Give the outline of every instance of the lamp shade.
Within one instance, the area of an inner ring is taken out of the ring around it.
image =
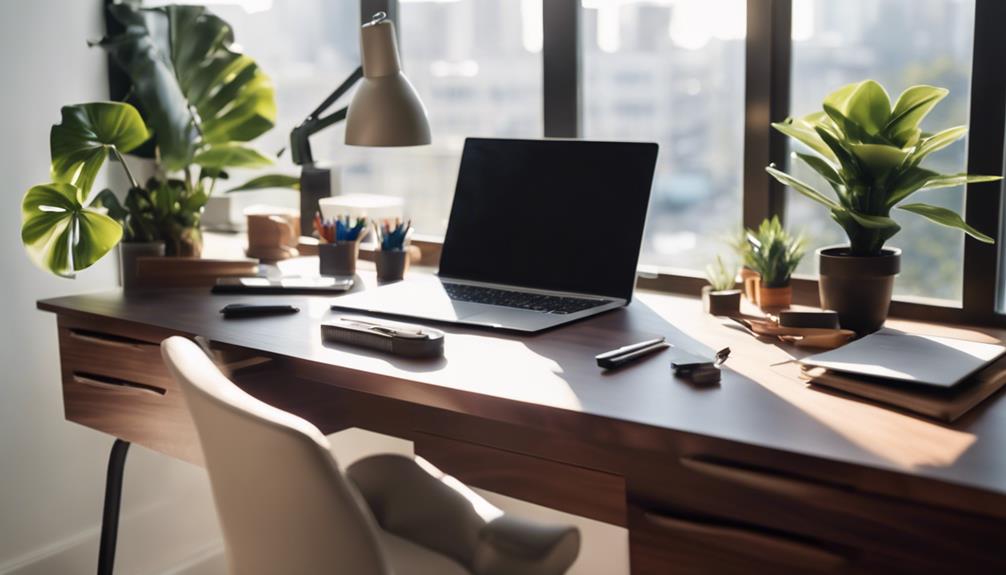
[[[384,147],[426,145],[432,141],[425,108],[414,88],[402,72],[393,23],[388,20],[376,19],[361,28],[361,42],[363,78],[348,108],[345,141],[347,145]]]

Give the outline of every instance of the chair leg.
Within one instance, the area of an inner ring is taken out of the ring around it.
[[[98,563],[97,575],[111,575],[113,571],[116,548],[124,467],[127,453],[130,443],[121,439],[116,439],[112,447],[109,459],[107,471]]]

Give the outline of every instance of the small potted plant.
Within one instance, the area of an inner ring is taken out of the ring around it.
[[[946,89],[922,85],[907,88],[892,106],[887,91],[875,81],[867,80],[840,88],[823,99],[823,110],[798,119],[790,118],[772,127],[807,146],[814,154],[798,153],[794,155],[828,181],[831,191],[821,191],[771,166],[765,169],[777,180],[827,208],[831,216],[846,232],[850,244],[818,249],[821,307],[838,312],[842,327],[864,334],[876,331],[885,322],[893,290],[894,278],[900,270],[900,249],[884,246],[901,228],[889,214],[894,207],[922,217],[937,224],[957,228],[981,242],[994,243],[994,239],[970,226],[954,210],[923,203],[903,203],[919,190],[951,187],[998,180],[997,176],[940,173],[920,166],[928,155],[948,146],[967,134],[963,125],[932,133],[925,132],[919,127],[922,120],[949,93]]]
[[[745,253],[748,266],[759,274],[759,279],[757,303],[764,310],[788,308],[792,301],[792,292],[790,284],[791,276],[802,258],[804,252],[802,239],[791,235],[783,227],[778,216],[763,221],[756,230],[747,230],[746,235],[748,247]]]
[[[717,256],[715,263],[706,266],[706,278],[710,285],[702,287],[702,297],[704,310],[711,315],[726,316],[737,315],[740,311],[740,304],[741,290],[735,289],[736,281],[736,270],[725,265],[721,257]]]
[[[246,144],[273,127],[276,112],[273,90],[268,78],[251,58],[232,48],[233,28],[201,6],[166,6],[144,9],[129,3],[115,3],[108,6],[111,16],[125,26],[126,31],[98,42],[132,81],[131,100],[137,101],[144,112],[124,102],[93,102],[63,107],[61,123],[51,127],[50,142],[52,182],[32,187],[22,199],[22,241],[33,260],[47,270],[67,277],[95,263],[122,240],[123,282],[129,283],[136,257],[154,255],[200,257],[202,245],[200,225],[201,212],[219,180],[227,179],[228,168],[252,168],[272,164],[272,159]],[[110,155],[116,159],[129,178],[130,189],[121,205],[113,192],[92,190],[101,167]],[[124,156],[127,152],[154,159],[155,176],[142,185],[134,178]],[[257,177],[230,191],[297,186],[298,178],[276,174]]]

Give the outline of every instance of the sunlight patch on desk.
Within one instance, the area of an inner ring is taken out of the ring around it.
[[[810,389],[807,383],[799,378],[799,366],[793,362],[772,368],[787,378],[785,382],[774,381],[770,378],[761,378],[760,385],[825,425],[859,447],[905,469],[916,469],[924,467],[944,467],[953,464],[977,440],[973,434],[946,428],[941,425],[850,397],[843,397]]]
[[[793,347],[769,346],[757,338],[732,330],[724,330],[721,320],[713,316],[675,314],[674,326],[692,336],[711,349],[731,346],[732,354],[725,367],[748,378],[749,384],[760,386],[859,448],[905,470],[951,466],[977,441],[973,434],[950,429],[945,426],[850,397],[845,397],[812,389],[800,377],[800,366],[794,359],[813,353]],[[659,298],[650,299],[643,293],[640,298],[658,310],[663,307]],[[976,332],[962,331],[952,335],[982,341]],[[757,357],[758,361],[737,361],[744,357]],[[664,311],[665,317],[670,317],[671,311]]]

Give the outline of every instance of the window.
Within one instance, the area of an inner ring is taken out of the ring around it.
[[[740,230],[742,202],[741,185],[743,152],[745,0],[650,0],[646,1],[582,0],[583,136],[590,139],[654,141],[661,145],[640,263],[656,266],[700,270],[718,254],[729,250],[723,241]]]
[[[922,126],[932,129],[969,124],[969,138],[928,157],[927,165],[946,172],[1002,173],[1006,131],[1006,80],[1000,55],[1006,51],[1006,2],[995,0],[213,0],[204,2],[235,26],[238,41],[275,80],[279,113],[277,127],[258,142],[265,151],[284,148],[290,129],[358,65],[360,11],[387,10],[398,27],[405,71],[427,105],[434,137],[432,146],[398,149],[346,147],[341,126],[314,136],[315,156],[342,166],[343,191],[391,194],[402,197],[420,232],[436,236],[445,230],[463,141],[466,136],[535,138],[544,135],[658,142],[661,147],[640,263],[662,270],[654,285],[694,292],[701,283],[694,276],[718,253],[728,253],[724,240],[764,216],[783,210],[790,228],[804,231],[812,248],[846,241],[842,232],[823,209],[791,191],[776,187],[761,170],[763,158],[782,165],[796,144],[772,138],[768,120],[816,111],[826,93],[845,84],[873,77],[896,95],[911,84],[928,83],[952,90]],[[928,318],[1006,325],[1006,275],[998,272],[1006,262],[1002,244],[990,247],[896,210],[903,229],[890,243],[904,249],[892,312]],[[968,220],[985,232],[1000,229],[1006,206],[990,183],[981,188],[920,191],[919,200],[959,209],[967,204]],[[811,251],[803,261],[797,293],[813,294],[816,259]],[[296,195],[271,192],[264,201],[297,205]],[[797,176],[825,187],[809,169],[790,164]]]
[[[539,138],[542,134],[542,0],[487,1],[483,0],[400,0],[396,22],[404,71],[420,95],[428,111],[433,137],[432,145],[412,148],[360,148],[344,146],[344,123],[312,136],[314,158],[341,167],[343,193],[377,193],[404,197],[407,212],[421,234],[442,235],[446,229],[464,137],[470,136]],[[278,113],[276,127],[256,142],[263,150],[274,151],[286,146],[290,131],[359,65],[360,2],[344,0],[213,0],[201,2],[233,26],[238,44],[260,64],[275,84]],[[247,194],[245,201],[265,201],[297,207],[296,194],[272,191]],[[296,169],[287,158],[284,165],[292,172]],[[169,3],[148,0],[145,6]],[[348,96],[336,106],[349,104]]]
[[[407,211],[422,234],[442,235],[446,230],[464,138],[468,136],[531,138],[542,136],[542,0],[487,1],[483,0],[400,0],[397,17],[404,71],[419,93],[428,111],[433,138],[431,146],[401,149],[345,148],[346,157],[352,159],[343,179],[345,191],[384,193],[405,197]]]
[[[951,94],[931,113],[921,127],[932,130],[967,124],[970,101],[972,48],[974,37],[975,0],[793,0],[791,112],[797,116],[819,110],[822,99],[835,88],[871,77],[889,89],[892,102],[904,88],[917,84],[929,84],[948,88]],[[903,248],[902,271],[896,283],[896,295],[921,296],[960,302],[962,296],[964,236],[960,231],[937,226],[917,216],[896,210],[891,213],[903,228],[888,244]],[[811,248],[847,242],[845,235],[821,207],[791,190],[787,194],[787,218],[791,228],[804,231]],[[927,158],[928,167],[943,172],[966,172],[965,139]],[[919,192],[917,199],[961,211],[964,206],[964,191],[963,187]],[[794,174],[827,190],[829,186],[801,162],[790,162]],[[811,253],[802,262],[800,272],[816,274],[816,260]]]

